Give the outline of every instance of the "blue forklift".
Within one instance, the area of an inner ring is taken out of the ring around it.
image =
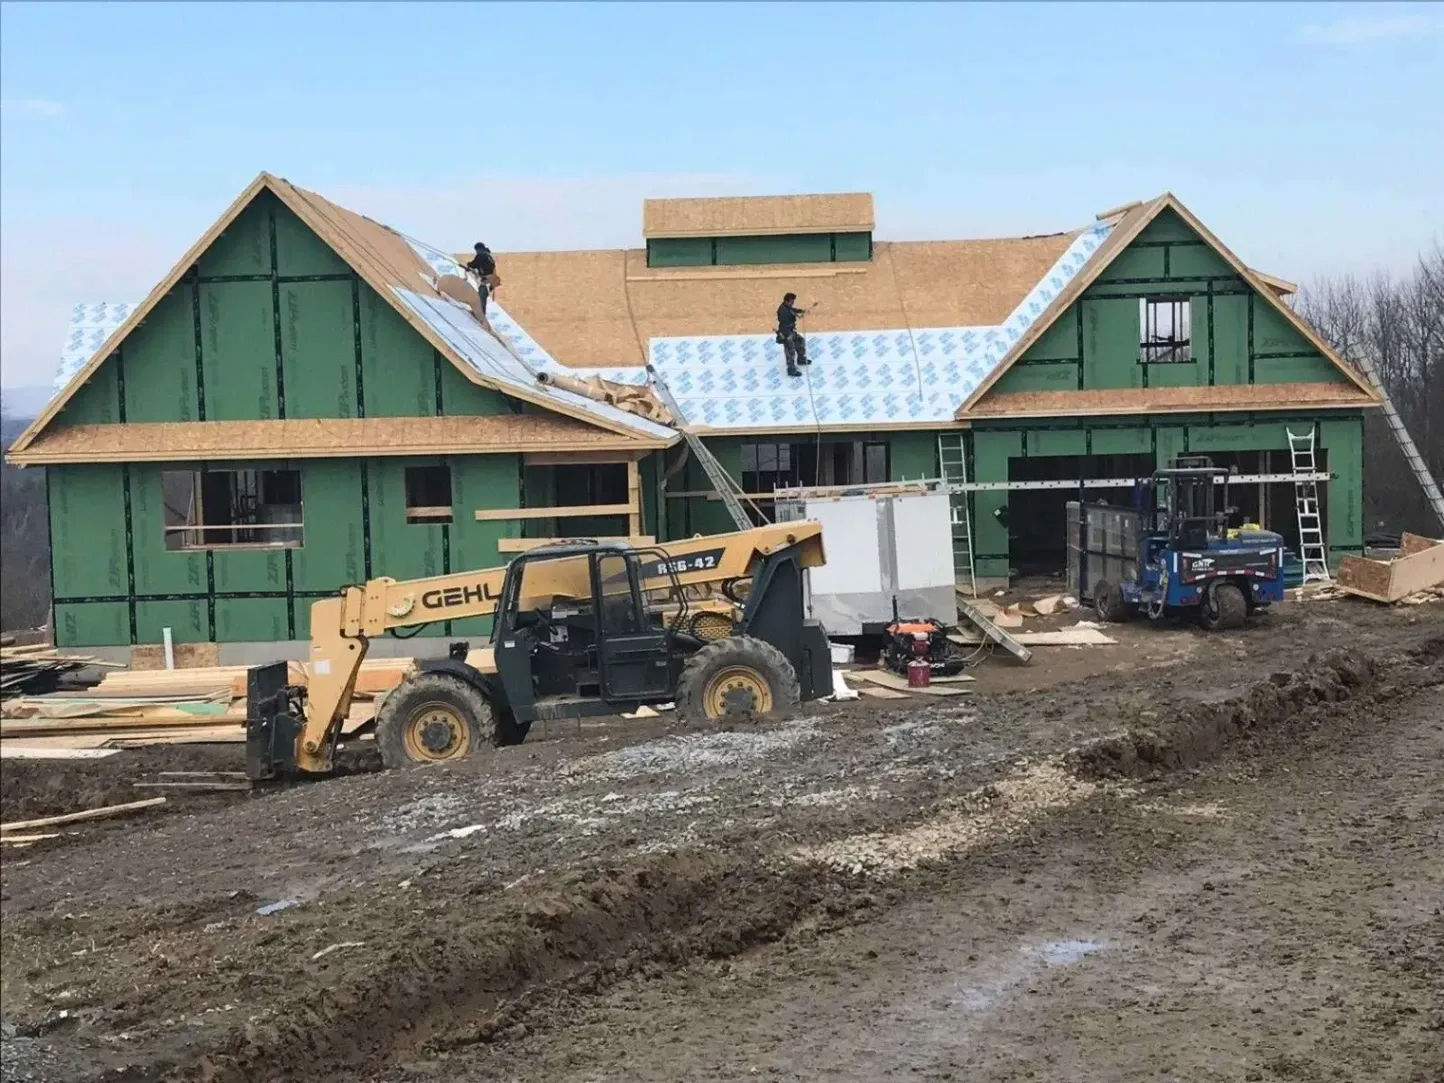
[[[1069,502],[1069,590],[1082,601],[1091,602],[1102,621],[1123,621],[1142,612],[1154,621],[1170,617],[1195,617],[1206,629],[1240,629],[1250,615],[1284,599],[1284,543],[1281,535],[1252,525],[1229,529],[1228,484],[1234,472],[1214,466],[1208,456],[1182,456],[1135,485],[1132,508],[1099,503]]]

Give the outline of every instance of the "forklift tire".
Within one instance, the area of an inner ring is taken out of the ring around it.
[[[1121,587],[1115,583],[1104,580],[1097,585],[1095,597],[1095,609],[1100,620],[1107,622],[1121,622],[1126,620],[1130,614],[1130,609],[1125,601]]]
[[[784,654],[770,643],[749,636],[731,636],[710,643],[696,651],[687,661],[679,679],[675,698],[678,716],[685,721],[726,721],[798,711],[802,702],[798,675]]]
[[[443,672],[420,672],[406,678],[386,696],[376,718],[375,739],[384,767],[392,769],[457,760],[477,753],[484,747],[506,743],[491,706],[477,689],[459,678]]]
[[[1205,597],[1200,608],[1200,622],[1207,630],[1229,630],[1244,627],[1248,610],[1246,600],[1242,590],[1232,582],[1217,582]]]

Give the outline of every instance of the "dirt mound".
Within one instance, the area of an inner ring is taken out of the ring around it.
[[[531,888],[519,883],[484,904],[460,898],[427,901],[423,915],[405,901],[385,902],[345,931],[365,948],[332,953],[325,960],[324,988],[292,980],[280,983],[267,1019],[236,1029],[217,1051],[170,1078],[235,1083],[342,1075],[376,1065],[402,1050],[421,1058],[514,1034],[533,994],[559,984],[587,993],[636,972],[647,973],[705,958],[726,957],[781,935],[805,911],[819,906],[847,912],[855,905],[844,882],[814,870],[794,869],[781,876],[758,855],[685,852],[645,857],[605,869],[574,873]],[[281,934],[264,948],[278,971],[318,970],[318,961],[295,952],[294,939]]]
[[[1366,696],[1383,699],[1395,695],[1399,681],[1411,687],[1439,680],[1437,660],[1444,654],[1444,639],[1434,639],[1400,657],[1377,659],[1354,649],[1338,649],[1311,655],[1301,668],[1292,672],[1277,672],[1248,686],[1241,696],[1210,703],[1166,703],[1144,713],[1120,732],[1095,739],[1070,750],[1064,759],[1072,770],[1084,778],[1136,777],[1196,766],[1216,757],[1225,747],[1244,739],[1263,740],[1301,728],[1312,728],[1336,714],[1329,707]]]

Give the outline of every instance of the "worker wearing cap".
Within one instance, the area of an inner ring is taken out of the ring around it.
[[[478,292],[483,317],[486,317],[488,300],[493,288],[500,283],[496,273],[496,262],[490,250],[484,242],[478,242],[474,245],[475,255],[466,265],[466,269],[475,272],[478,280]]]
[[[806,355],[806,341],[797,330],[797,320],[807,312],[795,306],[796,294],[788,291],[777,311],[776,341],[783,345],[788,375],[795,377],[802,375],[797,366],[810,364],[810,360]]]

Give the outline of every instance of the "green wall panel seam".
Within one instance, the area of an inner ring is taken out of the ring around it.
[[[137,643],[136,582],[134,556],[133,525],[130,465],[125,463],[122,467],[122,486],[127,579],[128,600],[129,636],[131,645]]]
[[[293,563],[293,552],[290,548],[284,552],[285,587],[286,599],[288,639],[296,639],[295,598]]]
[[[1214,311],[1213,283],[1209,281],[1206,300],[1207,343],[1208,353],[1208,386],[1215,386]]]
[[[206,285],[251,282],[266,282],[275,281],[281,284],[291,284],[350,281],[353,276],[351,272],[339,273],[302,275],[286,275],[261,273],[253,274],[221,275],[210,276],[196,275],[197,283]]]
[[[125,398],[124,363],[123,341],[111,356],[110,363],[114,366],[116,374],[117,398],[117,414],[119,423],[123,424],[127,423],[127,414]]]
[[[369,581],[372,577],[371,503],[370,498],[368,461],[362,459],[360,472],[362,511],[363,565],[365,579]]]
[[[364,388],[363,339],[361,317],[361,295],[359,275],[353,273],[351,277],[352,285],[352,305],[356,393],[358,418],[366,418]]]
[[[285,419],[286,411],[282,323],[280,297],[276,208],[273,203],[268,211],[268,229],[269,251],[272,270],[270,277],[273,318],[277,415],[279,419]]]
[[[216,622],[215,607],[216,591],[215,580],[214,551],[207,547],[205,554],[207,585],[206,599],[207,603],[207,628],[209,640],[214,642],[216,638]]]
[[[194,335],[196,376],[197,416],[200,421],[206,421],[205,389],[203,363],[203,334],[198,265],[194,265],[190,277],[190,282]]]
[[[445,362],[439,350],[433,350],[433,371],[435,387],[435,412],[438,417],[445,415],[444,402],[443,366]]]
[[[1247,308],[1247,338],[1246,347],[1248,384],[1255,384],[1255,295],[1251,292],[1248,297]]]

